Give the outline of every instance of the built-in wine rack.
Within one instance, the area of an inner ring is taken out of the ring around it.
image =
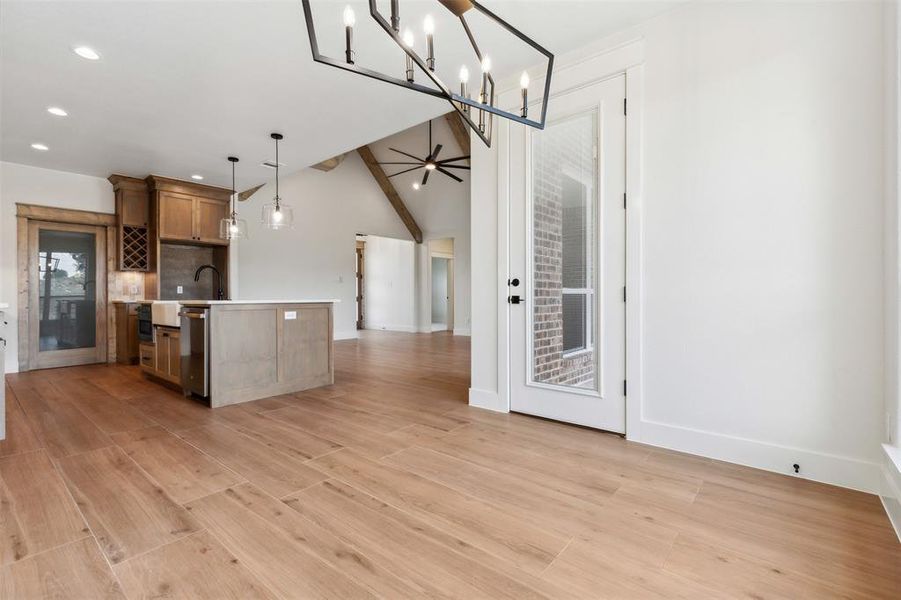
[[[149,229],[145,226],[137,226],[121,225],[121,256],[120,269],[126,271],[149,271]]]

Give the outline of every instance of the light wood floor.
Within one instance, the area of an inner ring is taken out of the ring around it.
[[[135,367],[97,365],[12,375],[7,379],[8,439],[0,444],[0,597],[5,598],[468,598],[901,598],[901,548],[875,496],[628,443],[616,436],[522,416],[490,413],[466,406],[469,355],[468,338],[372,332],[359,341],[337,342],[337,384],[328,388],[211,411],[143,379]]]

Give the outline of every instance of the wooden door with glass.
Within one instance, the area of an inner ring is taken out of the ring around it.
[[[28,221],[28,304],[29,368],[36,369],[104,362],[106,358],[106,244],[107,227],[100,226]]]

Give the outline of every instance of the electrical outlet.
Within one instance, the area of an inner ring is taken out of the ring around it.
[[[338,282],[339,284],[344,282],[344,280],[343,275],[338,275]]]
[[[176,292],[178,294],[183,294],[183,286],[179,285],[178,287],[177,285]]]

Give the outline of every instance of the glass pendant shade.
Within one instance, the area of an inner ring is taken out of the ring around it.
[[[220,238],[228,240],[243,239],[247,239],[247,224],[245,220],[237,218],[237,214],[233,212],[230,216],[220,220]]]
[[[265,226],[270,229],[293,229],[294,225],[293,213],[293,209],[278,199],[274,199],[272,203],[264,205],[262,209],[262,221]]]

